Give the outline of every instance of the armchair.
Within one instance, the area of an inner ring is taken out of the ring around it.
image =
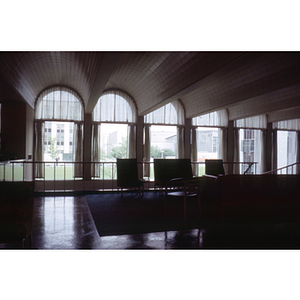
[[[172,179],[166,184],[165,191],[165,212],[167,212],[167,198],[168,196],[175,197],[179,197],[183,198],[183,203],[184,207],[183,208],[184,220],[186,223],[187,205],[187,199],[191,197],[197,197],[199,211],[200,217],[202,214],[200,198],[202,182],[203,179],[200,177],[194,177],[196,178],[188,179],[184,179],[178,178]]]
[[[208,175],[212,175],[216,176],[221,175],[225,175],[225,173],[223,165],[223,160],[221,159],[209,159],[205,160],[205,174]]]
[[[121,188],[121,193],[123,197],[123,189],[136,189],[136,187],[139,191],[139,195],[141,195],[141,189],[142,191],[142,196],[143,194],[143,181],[139,179],[138,175],[138,171],[137,160],[135,159],[117,159],[117,186]]]

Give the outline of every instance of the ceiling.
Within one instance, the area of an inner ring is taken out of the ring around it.
[[[187,118],[224,108],[228,109],[230,120],[257,115],[266,114],[270,122],[288,119],[300,118],[300,52],[177,52],[172,52],[0,52],[0,101],[26,101],[33,109],[38,95],[45,89],[51,86],[60,85],[67,86],[75,90],[81,97],[84,103],[86,112],[91,113],[99,97],[104,90],[113,88],[120,89],[126,92],[136,101],[139,116],[143,115],[173,100],[178,99],[183,103]]]

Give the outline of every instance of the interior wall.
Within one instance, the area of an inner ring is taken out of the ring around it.
[[[10,159],[26,159],[26,113],[27,111],[25,102],[3,102],[2,105],[2,148],[1,150],[8,154]]]

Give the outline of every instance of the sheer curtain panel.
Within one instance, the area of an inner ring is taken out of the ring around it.
[[[43,161],[44,147],[44,139],[45,123],[40,121],[35,123],[35,156],[34,158],[36,163],[35,164],[35,177],[38,178],[44,178],[44,167],[43,163],[40,163]]]
[[[82,104],[79,96],[76,92],[69,88],[65,87],[54,87],[46,90],[42,92],[39,96],[36,104],[35,113],[35,119],[58,120],[82,121],[84,117],[84,113]]]
[[[149,125],[145,125],[144,128],[144,161],[149,162],[150,162],[150,132],[151,126]],[[150,166],[147,162],[144,166],[144,177],[150,177]]]
[[[136,123],[136,106],[134,101],[127,93],[117,90],[112,91],[107,91],[102,94],[97,103],[93,111],[92,118],[94,122],[123,122]]]
[[[178,126],[177,129],[177,158],[184,158],[184,148],[185,150],[184,143],[184,129],[186,129],[182,126]]]
[[[100,163],[99,165],[100,159],[100,133],[101,125],[96,123],[92,125],[92,162],[96,162],[93,164],[92,165],[92,176],[95,177],[100,177]]]
[[[82,178],[83,176],[83,163],[82,165],[83,159],[83,124],[81,123],[76,123],[74,124],[73,137],[73,142],[74,148],[73,152],[74,170],[74,178]]]
[[[127,153],[128,151],[128,157],[131,158],[136,158],[136,126],[132,124],[128,126],[128,144],[127,149],[128,147]]]
[[[197,162],[197,138],[196,140],[197,131],[196,127],[192,127],[191,130],[191,161],[193,162]],[[196,176],[198,176],[198,165],[196,164],[192,164],[193,175]]]
[[[144,116],[144,123],[147,124],[160,124],[179,125],[184,125],[185,121],[184,113],[184,109],[183,106],[179,100],[175,100],[163,106],[148,114]]]

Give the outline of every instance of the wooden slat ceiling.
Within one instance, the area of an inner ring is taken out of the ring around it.
[[[91,113],[102,92],[106,89],[118,88],[131,95],[136,102],[139,116],[141,116],[175,99],[181,100],[184,105],[187,118],[224,108],[228,109],[230,120],[262,114],[268,114],[270,121],[294,118],[300,118],[300,52],[0,52],[0,101],[8,101],[19,100],[26,101],[33,109],[38,95],[45,89],[51,86],[58,85],[68,86],[76,91],[81,97],[87,113]]]

